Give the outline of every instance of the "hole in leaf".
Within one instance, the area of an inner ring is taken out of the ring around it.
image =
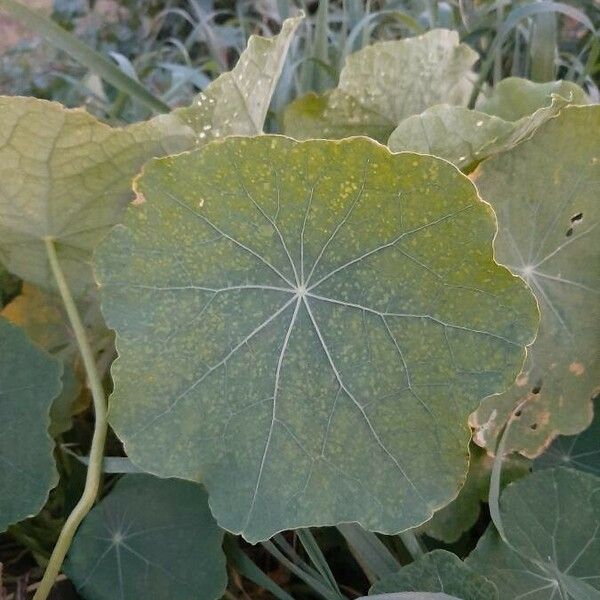
[[[570,218],[571,225],[567,230],[565,236],[569,237],[573,234],[574,226],[582,221],[583,217],[583,214],[584,213],[580,212],[575,214]]]
[[[535,431],[537,428],[538,424],[537,423],[533,423],[530,425],[530,429]]]
[[[540,393],[542,386],[542,382],[540,379],[536,384],[531,390],[531,393],[536,395]]]
[[[514,414],[515,416],[516,417],[520,417],[522,415],[522,411],[521,410],[517,410],[517,412],[516,410]]]

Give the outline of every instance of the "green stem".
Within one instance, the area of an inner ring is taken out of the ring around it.
[[[46,237],[45,241],[48,260],[55,279],[80,351],[93,399],[95,415],[95,425],[90,454],[90,459],[83,494],[64,524],[43,577],[32,600],[46,600],[59,573],[78,526],[93,506],[99,489],[102,473],[102,462],[107,429],[107,410],[104,390],[96,366],[94,356],[78,311],[59,263],[54,240]]]
[[[399,534],[398,534],[400,538],[406,549],[414,560],[416,560],[425,553],[418,538],[414,532],[410,530],[408,530]]]

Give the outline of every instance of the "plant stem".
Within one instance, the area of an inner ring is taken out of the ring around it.
[[[80,351],[93,399],[95,415],[95,424],[86,479],[83,494],[64,524],[43,577],[32,600],[46,600],[59,573],[65,557],[78,527],[94,504],[99,488],[102,472],[102,462],[107,429],[107,408],[103,386],[97,370],[93,353],[80,316],[59,263],[54,240],[46,237],[45,241],[48,260],[55,279]]]
[[[418,558],[424,554],[423,549],[415,533],[411,530],[407,530],[407,531],[400,533],[399,536],[406,549],[414,560],[418,559]]]

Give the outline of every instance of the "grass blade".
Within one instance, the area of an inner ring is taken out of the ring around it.
[[[310,529],[300,529],[296,532],[301,543],[312,562],[325,581],[328,581],[332,589],[338,593],[341,599],[343,598],[332,572],[315,538]]]
[[[245,578],[271,593],[277,600],[295,600],[292,596],[283,590],[254,563],[237,545],[233,537],[226,536],[224,543],[224,549],[231,565]]]
[[[338,525],[338,529],[345,539],[353,555],[365,573],[370,582],[372,583],[386,575],[397,572],[401,566],[389,550],[374,533],[366,531],[356,523],[347,523]]]
[[[65,30],[51,20],[14,0],[0,0],[0,8],[29,29],[33,31],[58,48],[64,51],[87,68],[94,72],[111,84],[120,91],[127,94],[134,100],[157,113],[170,112],[170,107],[150,92],[140,83],[130,77],[115,65],[111,60],[95,51],[69,32]]]
[[[537,15],[534,19],[533,35],[531,41],[530,51],[531,57],[531,71],[530,75],[532,80],[538,82],[546,82],[555,80],[556,49],[557,45],[557,21],[555,13],[548,12]]]

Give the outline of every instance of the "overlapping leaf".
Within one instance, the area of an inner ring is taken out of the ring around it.
[[[528,138],[544,123],[558,114],[560,110],[569,104],[568,100],[555,96],[549,106],[540,108],[532,114],[513,122],[460,106],[438,105],[405,120],[396,128],[389,138],[388,145],[392,151],[411,151],[432,154],[450,161],[463,171],[468,173],[481,161],[493,155],[510,150],[521,141]]]
[[[221,546],[223,533],[216,525],[208,507],[206,494],[198,484],[176,480],[163,480],[144,474],[130,474],[121,478],[111,492],[86,518],[77,533],[65,567],[66,573],[86,600],[138,600],[142,598],[157,600],[189,600],[193,599],[214,600],[222,597],[227,581],[225,558]]]
[[[222,75],[197,97],[192,105],[126,128],[112,128],[98,121],[83,110],[67,110],[58,104],[30,98],[0,97],[0,258],[10,271],[33,283],[46,287],[54,286],[46,255],[44,240],[49,237],[55,241],[60,261],[74,292],[80,296],[92,282],[89,263],[92,250],[112,225],[119,222],[125,205],[130,198],[131,179],[149,158],[199,147],[211,139],[230,134],[256,134],[262,132],[263,122],[291,40],[300,18],[285,21],[281,34],[270,40],[254,36],[233,71]]]
[[[557,95],[574,104],[588,104],[589,100],[583,89],[573,82],[561,80],[544,83],[539,83],[516,77],[510,77],[499,82],[491,91],[487,97],[483,95],[477,107],[480,111],[500,118],[507,121],[515,121],[532,114],[539,109],[550,104],[552,95]]]
[[[284,114],[284,132],[297,139],[318,138],[341,138],[353,135],[366,135],[385,143],[393,129],[404,119],[442,102],[459,105],[467,105],[475,76],[471,69],[478,55],[465,44],[459,44],[457,32],[441,29],[436,29],[417,37],[376,43],[349,56],[340,76],[338,87],[324,96],[310,94],[291,103]]]
[[[495,585],[489,580],[473,571],[455,555],[443,550],[435,550],[424,555],[412,563],[404,567],[397,573],[385,577],[372,586],[368,595],[410,591],[439,592],[465,600],[498,600],[498,592]]]
[[[523,283],[493,261],[491,243],[496,230],[493,215],[467,179],[443,160],[407,153],[392,155],[386,148],[366,139],[298,142],[276,135],[248,139],[232,138],[199,151],[152,162],[135,185],[141,202],[129,209],[124,226],[116,227],[98,251],[97,274],[102,287],[103,313],[117,333],[119,357],[114,366],[115,392],[111,401],[111,422],[134,462],[150,472],[204,481],[209,491],[212,509],[222,526],[251,540],[265,539],[281,529],[357,520],[368,529],[395,532],[420,524],[455,495],[465,476],[468,437],[465,417],[485,395],[502,390],[513,381],[524,359],[523,345],[531,341],[537,324],[536,304]]]
[[[57,478],[52,452],[53,444],[48,432],[50,405],[61,390],[61,376],[62,368],[60,362],[34,346],[19,328],[0,317],[0,533],[9,525],[37,513],[42,507]]]
[[[526,279],[537,297],[542,317],[538,337],[530,350],[526,366],[513,387],[505,393],[487,399],[471,419],[476,430],[475,441],[491,451],[495,450],[497,435],[514,407],[525,399],[530,398],[513,423],[507,439],[507,451],[518,451],[530,457],[538,455],[557,434],[575,434],[588,426],[592,418],[592,399],[600,383],[600,356],[597,349],[600,336],[600,274],[598,268],[600,249],[599,223],[600,169],[600,106],[565,108],[558,117],[545,123],[533,137],[508,153],[485,161],[473,176],[482,197],[493,205],[499,224],[499,232],[495,242],[497,260]]]
[[[600,479],[585,473],[560,468],[539,471],[507,487],[502,495],[500,508],[503,526],[508,543],[504,543],[491,524],[467,560],[468,565],[494,582],[498,588],[500,600],[514,600],[520,598],[535,600],[599,600],[600,594]]]
[[[585,430],[576,436],[559,436],[545,452],[535,462],[534,469],[540,469],[559,466],[569,467],[600,476],[600,398],[595,403],[595,415],[591,425]]]
[[[490,479],[493,460],[485,451],[474,444],[471,444],[469,469],[465,483],[455,500],[435,513],[432,518],[422,526],[421,530],[428,535],[449,544],[457,542],[462,534],[472,528],[479,518],[481,511],[481,504],[488,498]],[[505,458],[502,470],[502,483],[506,484],[526,475],[530,469],[530,462],[519,454]]]

